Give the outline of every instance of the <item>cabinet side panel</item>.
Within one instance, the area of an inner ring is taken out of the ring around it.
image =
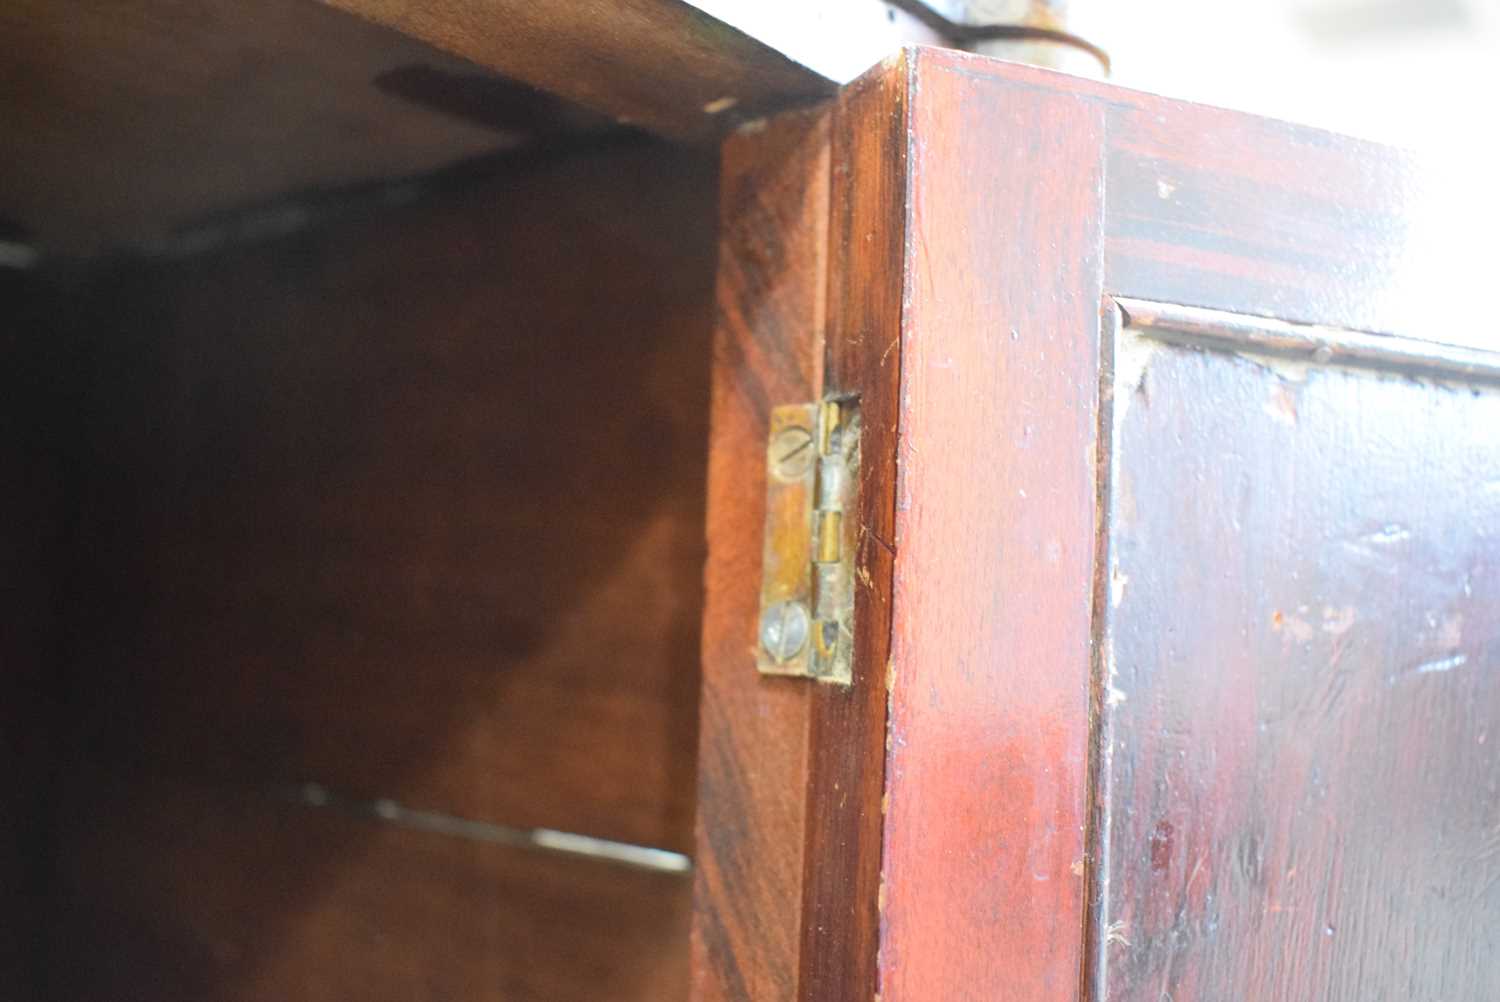
[[[889,656],[894,525],[894,498],[907,190],[907,59],[897,56],[855,83],[841,97],[834,123],[829,330],[826,391],[859,396],[863,423],[856,572],[854,678],[851,687],[818,687],[812,720],[813,780],[809,787],[808,894],[805,912],[802,999],[812,1002],[867,1002],[878,993],[879,892],[886,723],[886,672]]]
[[[791,1002],[796,992],[804,853],[808,723],[812,684],[803,679],[762,677],[755,668],[767,427],[773,406],[815,399],[821,382],[828,182],[827,121],[821,112],[807,112],[775,118],[763,129],[735,134],[725,144],[722,163],[720,252],[712,374],[707,522],[710,545],[706,570],[693,963],[694,998],[700,1002]]]
[[[1079,989],[1084,921],[1096,481],[1099,301],[1101,291],[1102,109],[1066,90],[1014,86],[976,61],[937,52],[917,56],[911,101],[910,200],[896,511],[895,601],[888,759],[882,997],[889,1002],[936,999],[1073,1000]]]

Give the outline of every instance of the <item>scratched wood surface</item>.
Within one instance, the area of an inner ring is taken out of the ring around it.
[[[694,998],[704,999],[866,1000],[878,992],[879,897],[885,738],[885,667],[889,645],[896,403],[903,244],[902,216],[888,211],[905,193],[905,73],[899,61],[856,84],[832,108],[786,114],[731,138],[725,147],[709,525],[711,543],[706,611]],[[858,395],[864,422],[857,565],[855,679],[849,688],[757,677],[752,668],[762,510],[744,499],[764,482],[764,437],[770,405],[828,395]]]
[[[1081,956],[1090,683],[1089,632],[1093,566],[1097,298],[1100,287],[1101,112],[1066,92],[973,87],[943,53],[921,51],[912,66],[905,311],[901,318],[898,470],[895,517],[895,570],[880,997],[890,1000],[980,998],[1073,999],[1077,991]]]
[[[1500,721],[1500,692],[1493,673],[1496,505],[1489,484],[1496,457],[1494,393],[1336,369],[1267,366],[1232,354],[1140,347],[1126,337],[1115,363],[1109,573],[1100,579],[1106,619],[1100,808],[1098,901],[1090,983],[1100,998],[1490,998],[1500,985],[1492,959],[1500,917],[1494,830],[1500,803],[1489,734]],[[1110,98],[1106,287],[1129,295],[1481,347],[1500,344],[1476,317],[1478,283],[1462,247],[1496,215],[1493,196],[1409,155],[1298,126],[1125,92]]]
[[[1414,999],[1494,998],[1500,990],[1500,762],[1500,489],[1500,393],[1350,369],[1272,364],[1260,357],[1166,346],[1127,335],[1118,355],[1110,512],[1107,749],[1101,998],[1157,1002],[1227,998]]]
[[[705,575],[692,998],[700,1002],[792,1002],[797,999],[809,779],[808,732],[814,692],[802,679],[761,677],[755,667],[767,429],[772,406],[817,398],[822,378],[828,194],[828,123],[824,111],[777,116],[763,130],[737,132],[724,145],[720,186],[720,236],[713,353],[707,516],[709,550]]]
[[[1470,204],[1474,220],[1459,226],[1432,197],[1440,176],[1410,156],[1312,130],[956,55],[921,53],[914,67],[911,214],[897,510],[893,675],[882,997],[1209,1000],[1228,998],[1491,998],[1500,988],[1493,957],[1500,920],[1499,784],[1492,741],[1500,716],[1494,661],[1499,403],[1494,390],[1209,351],[1104,339],[1099,434],[1086,425],[1097,399],[1087,384],[1098,329],[1098,291],[1474,346],[1495,346],[1459,242],[1493,214],[1493,197],[1461,187],[1446,200]],[[1000,971],[987,958],[1020,943],[1015,916],[1031,909],[1077,921]],[[1079,898],[1057,896],[1055,846],[1087,818]],[[1056,738],[1026,773],[1035,789],[985,785]],[[1057,667],[1086,661],[1095,635],[1094,725],[1080,680]],[[1060,795],[1013,829],[1004,825],[1043,783]],[[1088,164],[1105,202],[1060,197]],[[1041,299],[1058,319],[1037,340],[1026,307]],[[1017,722],[1037,729],[1017,747],[986,742]],[[1049,500],[1040,521],[1031,521],[1019,492]],[[941,754],[945,769],[924,774],[901,766]],[[973,352],[1013,332],[1021,351]],[[907,928],[902,910],[927,902],[926,923]],[[1098,475],[1069,465],[1086,454],[1105,462]],[[1007,871],[1016,853],[1051,865]],[[1026,119],[1036,106],[1049,107],[1047,131]],[[989,240],[1004,225],[1016,228],[1001,251]],[[1024,286],[1037,258],[1051,266]],[[1050,391],[1028,399],[1028,377]]]
[[[886,671],[890,650],[895,481],[900,358],[898,344],[903,290],[904,214],[887,210],[904,202],[907,182],[907,90],[903,56],[847,88],[834,110],[829,241],[829,310],[824,393],[858,395],[863,423],[859,496],[860,531],[855,555],[855,638],[853,683],[849,688],[821,687],[815,690],[811,734],[814,764],[808,787],[809,847],[803,914],[802,1001],[860,1002],[878,995],[879,902],[886,744]]]
[[[311,782],[344,796],[521,828],[542,827],[692,852],[709,333],[712,321],[714,158],[638,143],[516,169],[476,190],[219,255],[98,276],[80,395],[86,417],[79,540],[88,561],[72,613],[81,623],[71,668],[65,784],[100,831],[58,843],[57,873],[68,889],[51,918],[54,974],[97,990],[121,971],[155,972],[156,998],[265,998],[329,998],[673,998],[686,993],[687,935],[677,916],[691,881],[590,878],[549,898],[550,858],[530,877],[523,857],[434,832],[390,834],[376,818],[330,821],[323,812],[235,805]],[[642,966],[677,963],[677,987],[619,970],[631,952]],[[325,936],[303,938],[308,908],[330,924]],[[610,921],[630,949],[605,941]],[[649,899],[619,906],[632,887]]]

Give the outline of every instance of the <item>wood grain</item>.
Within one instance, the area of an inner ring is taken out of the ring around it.
[[[1500,397],[1493,391],[1345,368],[1285,365],[1257,356],[1170,346],[1125,335],[1116,380],[1110,526],[1112,596],[1104,645],[1108,668],[1105,863],[1099,997],[1124,1000],[1255,998],[1491,998],[1500,992],[1494,959],[1500,910],[1500,858],[1496,838],[1500,767],[1494,742],[1500,714],[1496,667],[1500,601],[1500,498],[1492,482],[1500,455]]]
[[[579,3],[569,0],[329,0],[334,5],[530,85],[674,139],[710,141],[740,123],[780,109],[831,95],[836,84],[771,47],[680,0],[614,0],[610,3]]]
[[[542,165],[455,200],[120,280],[99,333],[92,525],[101,562],[93,600],[101,608],[83,669],[93,678],[90,752],[105,762],[121,755],[203,775],[275,782],[315,781],[348,793],[524,827],[542,826],[688,851],[692,827],[707,364],[712,257],[713,160],[651,146]]]
[[[1143,95],[1125,94],[1126,102],[1109,108],[1109,132],[1107,265],[1110,287],[1117,291],[1150,286],[1168,301],[1363,329],[1411,331],[1412,318],[1392,308],[1408,292],[1401,288],[1411,276],[1402,272],[1404,221],[1417,169],[1411,158],[1372,144],[1282,122]]]
[[[544,827],[688,852],[692,851],[715,160],[701,154],[639,143],[591,156],[538,161],[472,191],[315,232],[178,263],[127,264],[94,275],[73,294],[91,313],[75,380],[82,427],[78,543],[87,560],[70,614],[81,627],[71,653],[63,782],[70,817],[57,844],[60,891],[45,918],[61,998],[259,998],[672,999],[686,994],[688,880],[626,875],[547,857],[264,799],[311,781],[339,795],[522,828]]]
[[[694,1002],[792,1002],[797,999],[809,783],[809,725],[815,686],[804,679],[763,677],[754,668],[765,487],[765,440],[772,406],[818,399],[822,378],[829,179],[827,113],[815,111],[777,116],[763,128],[735,133],[724,144],[720,189],[720,236],[710,418],[707,521],[710,544],[705,577],[693,970]]]
[[[1471,322],[1471,290],[1486,281],[1486,255],[1474,252],[1500,222],[1500,198],[1481,166],[1469,160],[1403,151],[1305,126],[1208,106],[955,52],[952,71],[972,77],[977,87],[1001,79],[1013,90],[1071,94],[1100,106],[1107,119],[1105,251],[1106,285],[1118,293],[1195,306],[1487,347],[1498,343],[1488,330]]]
[[[764,130],[746,130],[726,143],[720,270],[720,322],[710,483],[733,485],[732,497],[710,488],[710,556],[701,765],[696,999],[869,1000],[876,995],[885,713],[884,669],[889,640],[897,364],[887,350],[899,331],[903,236],[899,207],[905,192],[905,68],[899,59],[852,86],[830,111],[780,115]],[[771,404],[826,395],[859,396],[865,429],[860,494],[862,536],[857,561],[855,677],[849,688],[760,678],[751,673],[761,509],[743,500],[764,478],[764,435]]]
[[[412,173],[530,142],[529,130],[475,123],[396,96],[377,84],[384,75],[414,68],[460,80],[478,75],[476,66],[311,0],[269,0],[248,5],[228,0],[18,0],[0,8],[0,42],[8,56],[0,70],[0,124],[8,150],[0,165],[0,214],[24,226],[45,251],[86,255],[121,244],[161,240],[177,225],[209,213],[299,190]]]
[[[803,908],[802,1000],[868,1000],[878,995],[879,898],[886,740],[886,673],[890,644],[899,350],[892,350],[900,334],[906,215],[898,209],[907,197],[907,71],[903,56],[866,75],[842,94],[834,115],[833,184],[830,231],[829,330],[824,393],[859,396],[864,430],[859,502],[860,532],[856,561],[854,680],[849,688],[819,687],[814,694],[811,734],[813,764],[809,782],[809,849]]]
[[[882,999],[1075,999],[1082,959],[1094,556],[1098,306],[1102,277],[1103,115],[1098,107],[1059,88],[1052,92],[976,81],[957,56],[922,50],[912,64],[908,221],[902,330],[894,591],[881,972]]]
[[[1164,345],[1127,336],[1105,345],[1106,398],[1097,452],[1109,472],[1096,566],[1097,724],[1083,996],[1158,1002],[1234,998],[1491,998],[1499,879],[1495,879],[1494,822],[1500,797],[1489,734],[1500,717],[1493,679],[1493,390],[1243,353]],[[1473,218],[1457,226],[1432,197],[1443,179],[1407,155],[1297,127],[959,56],[932,56],[946,65],[950,87],[922,75],[916,90],[950,121],[925,124],[913,107],[914,219],[909,256],[933,263],[911,287],[907,327],[935,289],[975,282],[968,293],[931,297],[954,313],[918,350],[903,344],[903,377],[927,389],[972,370],[961,350],[967,315],[1024,343],[1028,328],[1009,324],[1015,277],[1067,247],[1064,260],[1103,268],[1103,287],[1119,295],[1477,347],[1493,346],[1463,242],[1484,229],[1494,198],[1480,186],[1451,188],[1440,201],[1467,206]],[[1054,343],[1014,358],[995,357],[982,386],[927,397],[915,389],[903,414],[896,567],[896,702],[892,703],[891,818],[902,803],[899,762],[925,750],[904,725],[900,668],[908,621],[923,623],[924,603],[952,606],[944,562],[920,563],[913,538],[929,510],[946,559],[981,548],[994,532],[1021,530],[1028,549],[1047,545],[991,470],[1027,469],[1031,429],[1086,415],[1066,373],[1086,375],[1096,319],[1085,311],[1047,329],[1085,340],[1059,354]],[[1007,843],[983,839],[1022,797],[969,782],[961,805],[942,800],[952,769],[916,776],[923,801],[914,826],[956,816],[952,829],[968,855],[923,842],[930,853],[904,880],[938,904],[922,929],[950,929],[982,904],[994,915],[1048,899],[1050,882],[970,897]],[[1087,620],[1060,628],[1035,599],[1050,594],[1033,556],[1013,549],[1006,564],[1032,573],[1001,593],[981,578],[979,593],[997,604],[978,627],[1000,623],[1017,603],[1027,616],[1032,645],[1088,636]],[[967,720],[1048,719],[1048,700],[1011,672],[933,715],[951,729]],[[1019,178],[1076,176],[1090,148],[1110,194],[1104,213],[1016,193]],[[886,981],[885,997],[966,998],[985,960],[944,960],[911,982]],[[974,655],[963,627],[922,636],[957,676],[984,677],[1009,649],[993,632]],[[988,180],[946,133],[996,153],[985,165],[1014,164],[1020,151],[1058,142],[1072,116],[1094,116],[1093,138]],[[1054,265],[1024,290],[1082,310],[1101,286],[1098,272]],[[1045,227],[1013,237],[1004,257],[984,257],[993,200],[1011,221],[1044,211]],[[901,935],[892,876],[901,831],[888,826],[886,966]],[[1075,702],[1072,735],[1029,774],[1038,783],[1078,752],[1085,710]],[[997,414],[1017,402],[1019,372],[1059,379],[1043,405]],[[916,478],[946,468],[946,485],[977,479],[982,512]],[[974,415],[984,439],[923,421],[944,407]],[[1021,827],[1030,852],[1053,845],[1060,828],[1045,819]],[[922,181],[931,155],[932,176],[963,178],[940,203]],[[1073,476],[1050,470],[1051,518]],[[1025,110],[1051,103],[1048,141]],[[1040,997],[1010,980],[985,997]],[[1093,238],[1072,243],[1069,234],[1082,218],[1098,223]],[[1055,443],[1038,462],[1056,463],[1072,451]],[[1054,553],[1089,537],[1077,524]]]

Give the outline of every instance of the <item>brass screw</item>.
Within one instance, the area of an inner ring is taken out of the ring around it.
[[[779,432],[772,440],[770,447],[771,466],[776,476],[784,480],[797,480],[807,473],[816,457],[812,433],[806,428],[799,426],[790,426]]]
[[[806,608],[801,602],[787,601],[768,608],[763,612],[760,625],[760,641],[767,654],[777,663],[783,663],[797,656],[807,644],[810,628],[810,618]]]

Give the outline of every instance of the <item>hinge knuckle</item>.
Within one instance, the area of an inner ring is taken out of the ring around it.
[[[852,677],[853,617],[853,521],[845,515],[854,508],[859,460],[860,422],[857,400],[831,399],[819,403],[779,406],[772,413],[767,453],[767,492],[757,665],[766,674],[803,676],[847,685]]]

